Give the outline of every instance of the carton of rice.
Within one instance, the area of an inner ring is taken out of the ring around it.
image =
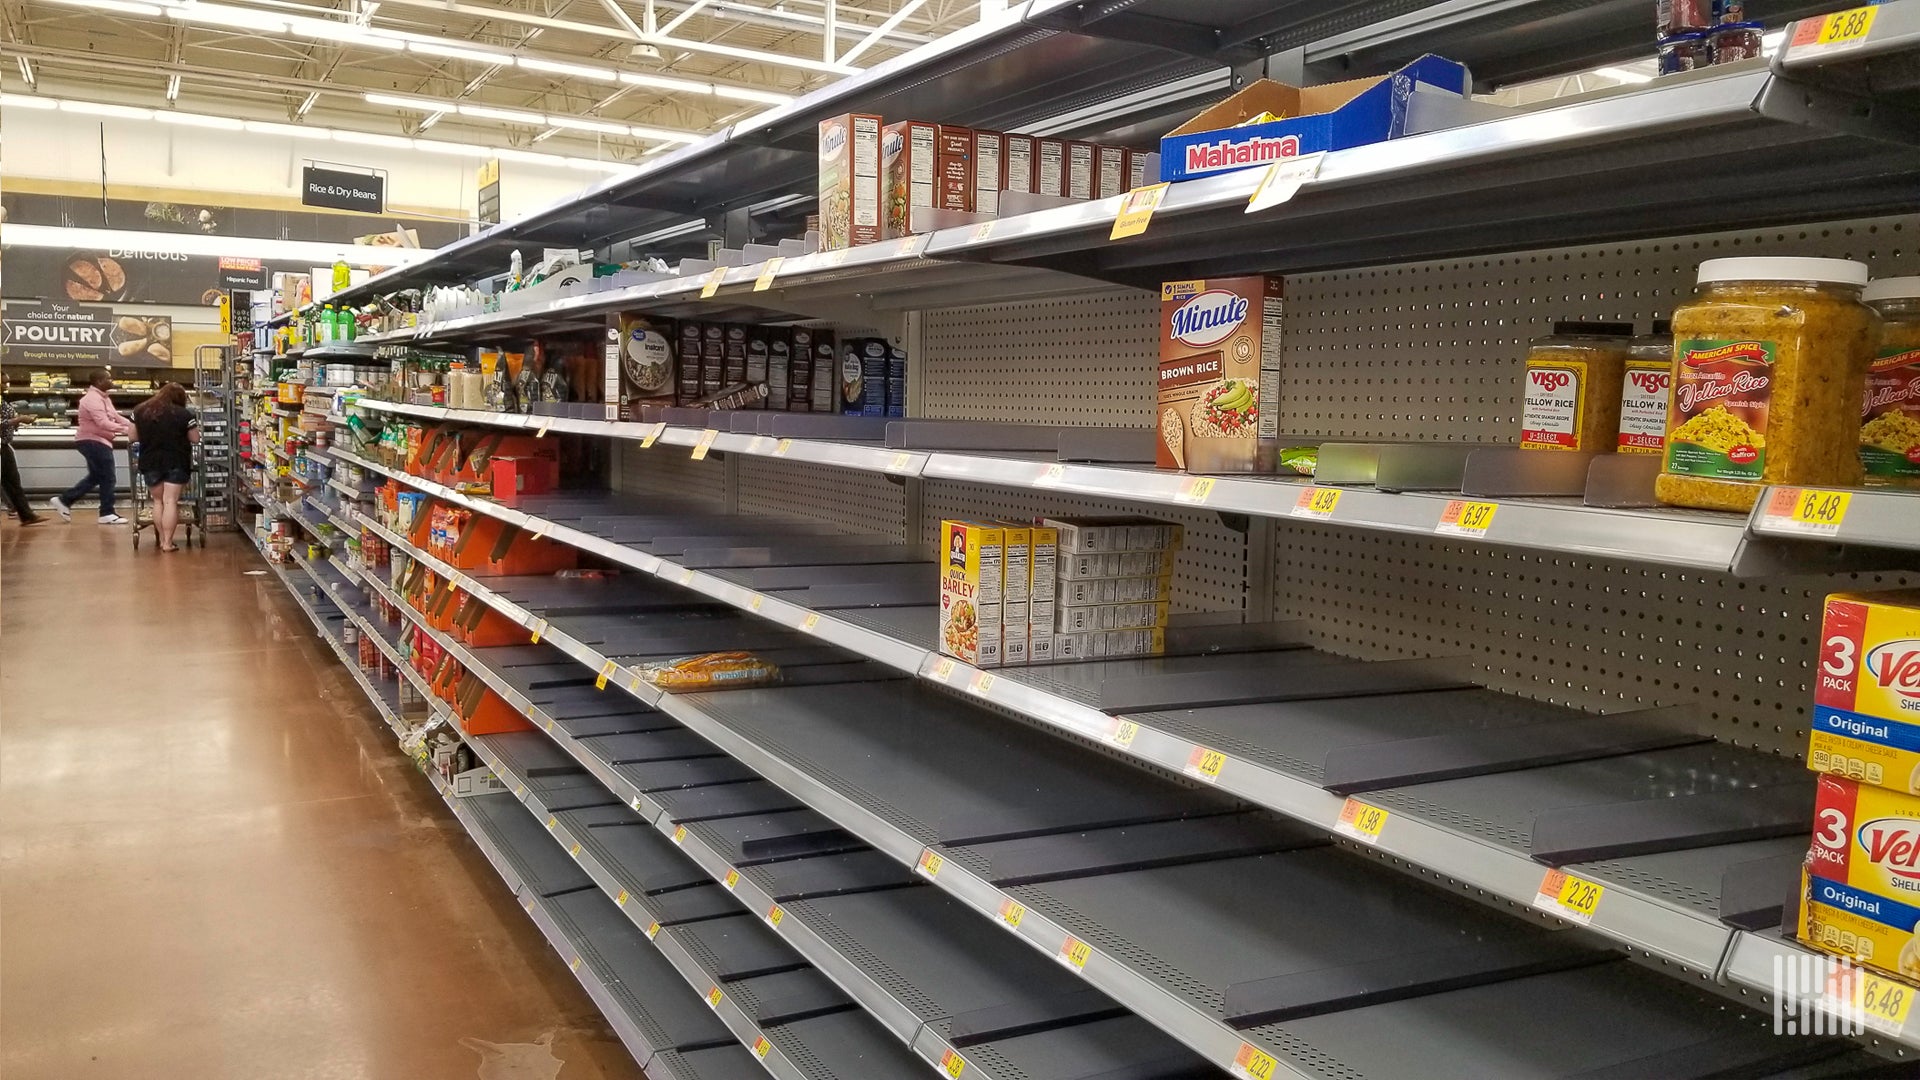
[[[1161,343],[1156,418],[1158,467],[1198,473],[1273,472],[1278,438],[1276,412],[1282,321],[1282,278],[1257,276],[1166,282],[1162,288]]]
[[[940,652],[980,668],[998,667],[1003,664],[1004,585],[1006,531],[999,523],[946,520],[941,524],[942,560],[939,625]]]

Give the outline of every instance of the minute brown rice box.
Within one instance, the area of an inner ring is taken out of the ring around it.
[[[1282,323],[1282,279],[1276,276],[1164,282],[1162,292],[1161,344],[1156,421],[1158,467],[1201,473],[1273,472],[1277,438],[1278,371]]]

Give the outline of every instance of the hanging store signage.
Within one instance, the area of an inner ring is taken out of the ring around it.
[[[59,367],[101,366],[126,367],[167,367],[172,365],[172,319],[166,316],[119,314],[109,307],[52,303],[28,305],[6,305],[4,318],[5,363]]]
[[[265,290],[268,286],[268,273],[264,260],[221,256],[218,260],[218,281],[220,289],[248,291]]]
[[[482,224],[498,224],[500,220],[500,165],[498,159],[490,159],[481,163],[477,176],[477,217]]]
[[[302,204],[312,206],[374,214],[384,213],[385,178],[380,175],[304,166],[302,182]]]

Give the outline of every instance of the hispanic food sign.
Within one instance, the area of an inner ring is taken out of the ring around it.
[[[4,315],[5,363],[59,367],[103,366],[126,367],[167,367],[173,364],[172,325],[170,316],[117,314],[110,307],[57,303],[31,305],[7,304]]]

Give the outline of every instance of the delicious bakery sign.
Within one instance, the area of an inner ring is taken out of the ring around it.
[[[264,286],[264,280],[277,270],[311,271],[312,267],[293,263],[226,259],[151,250],[22,248],[8,248],[4,284],[8,298],[56,303],[109,304],[132,303],[189,305],[214,305],[226,290]],[[234,265],[245,264],[249,272],[237,274]]]
[[[122,367],[163,367],[172,365],[171,318],[116,313],[109,307],[56,303],[40,304],[7,304],[4,311],[5,363],[57,367],[107,366]]]

